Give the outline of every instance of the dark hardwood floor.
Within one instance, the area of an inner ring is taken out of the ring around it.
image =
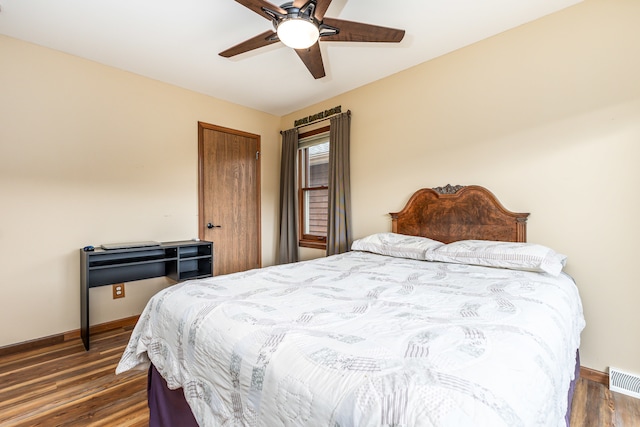
[[[91,335],[91,350],[86,352],[79,338],[46,347],[0,356],[0,426],[30,427],[41,426],[109,426],[148,426],[148,409],[146,403],[146,372],[138,371],[115,376],[115,368],[131,333],[131,327],[126,327]]]
[[[606,385],[583,378],[579,378],[573,400],[570,427],[640,427],[640,400],[620,393],[610,391]]]
[[[59,426],[148,426],[148,410],[146,404],[146,371],[129,372],[116,376],[115,368],[131,333],[131,325],[94,333],[91,337],[91,350],[86,353],[79,338],[69,340],[42,348],[27,349],[14,353],[0,353],[0,426],[25,427],[44,426],[48,427]],[[582,378],[578,382],[574,399],[571,427],[640,427],[640,400],[609,391],[605,385]]]

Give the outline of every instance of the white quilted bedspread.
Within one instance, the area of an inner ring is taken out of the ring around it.
[[[585,322],[577,289],[570,276],[553,277],[546,274],[493,268],[410,260],[359,252],[352,252],[322,259],[181,283],[157,293],[146,306],[116,371],[148,367],[151,361],[173,389],[181,386],[200,426],[312,426],[317,427],[416,426],[564,426],[568,386],[573,377],[575,354]]]

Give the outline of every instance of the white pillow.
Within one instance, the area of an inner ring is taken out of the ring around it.
[[[551,249],[542,245],[531,243],[505,242],[477,240],[463,240],[444,245],[429,253],[427,260],[505,268],[509,269],[542,272],[556,276],[560,274],[566,262],[566,256],[555,252]]]
[[[388,256],[421,260],[427,260],[427,253],[432,251],[439,247],[443,246],[443,243],[423,237],[405,235],[387,232],[388,233],[379,233],[371,235],[353,242],[351,249],[355,251],[365,251]]]

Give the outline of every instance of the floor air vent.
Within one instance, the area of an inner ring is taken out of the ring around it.
[[[636,398],[640,398],[640,376],[624,372],[612,367],[609,369],[609,386],[610,390],[631,396]]]

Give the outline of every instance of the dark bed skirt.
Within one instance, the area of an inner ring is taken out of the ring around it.
[[[187,403],[182,389],[170,390],[167,385],[164,379],[152,364],[148,373],[148,405],[150,410],[149,423],[149,427],[199,427]]]
[[[576,361],[573,381],[570,384],[568,395],[568,403],[567,412],[565,416],[566,426],[568,427],[570,426],[570,422],[572,406],[572,402],[575,389],[577,382],[580,376],[580,360],[579,349],[576,352]]]
[[[198,425],[184,397],[182,389],[172,390],[169,389],[166,382],[153,365],[151,365],[148,375],[148,403],[150,411],[149,427],[197,427]],[[570,420],[572,401],[576,383],[580,372],[580,364],[579,351],[576,356],[575,374],[574,379],[570,385],[568,396],[568,406],[567,413],[565,417],[566,425],[570,426]]]

